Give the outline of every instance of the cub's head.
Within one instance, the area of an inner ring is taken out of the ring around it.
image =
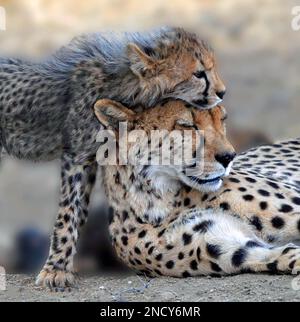
[[[140,97],[136,100],[143,101],[143,94],[149,104],[156,103],[154,98],[167,99],[171,98],[185,101],[197,108],[211,108],[221,102],[225,92],[225,87],[217,72],[215,55],[209,46],[195,34],[186,31],[180,28],[171,28],[159,33],[152,44],[139,45],[135,43],[130,43],[127,48],[127,55],[131,71],[139,77],[141,88]]]
[[[121,149],[119,130],[120,122],[126,122],[128,131],[125,139],[129,157],[129,164],[133,160],[138,161],[133,168],[136,176],[141,176],[162,191],[175,188],[181,183],[202,191],[215,191],[221,187],[223,177],[229,174],[232,162],[235,156],[234,149],[226,138],[225,125],[226,112],[223,106],[217,106],[209,110],[199,110],[181,101],[171,101],[147,110],[141,113],[136,113],[111,100],[99,100],[95,106],[95,113],[100,122],[115,133],[116,140],[119,141],[117,146]],[[124,132],[121,137],[124,145]]]

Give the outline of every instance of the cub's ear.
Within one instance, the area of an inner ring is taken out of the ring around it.
[[[154,58],[150,56],[138,46],[137,45],[133,43],[129,43],[127,46],[127,55],[130,62],[130,67],[133,73],[137,75],[138,77],[143,78],[151,77],[156,74],[158,63],[158,61]]]
[[[115,101],[107,99],[101,99],[96,102],[94,106],[94,110],[96,115],[98,119],[105,127],[109,127],[114,129],[118,129],[118,123],[121,122],[131,121],[133,118],[135,114],[133,111],[127,108],[121,104]]]

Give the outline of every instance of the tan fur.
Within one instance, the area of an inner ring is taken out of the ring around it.
[[[246,271],[259,272],[266,271],[287,273],[300,268],[300,248],[290,243],[300,239],[300,206],[299,191],[296,187],[300,174],[296,172],[288,180],[276,180],[275,176],[263,174],[264,166],[254,166],[269,158],[263,150],[270,149],[284,163],[295,157],[288,154],[300,154],[300,140],[253,149],[237,158],[236,166],[229,176],[223,178],[224,182],[221,188],[215,192],[202,192],[181,183],[170,187],[163,192],[156,190],[156,182],[151,181],[151,177],[143,177],[134,166],[107,166],[104,170],[104,180],[105,188],[111,207],[110,228],[113,244],[120,258],[129,266],[152,276],[166,275],[182,277],[196,275],[240,273]],[[216,163],[215,155],[221,151],[232,151],[232,147],[226,138],[223,120],[225,112],[223,107],[217,107],[208,111],[198,111],[178,101],[171,102],[134,116],[130,115],[129,119],[135,129],[143,129],[149,132],[152,129],[176,129],[176,121],[183,118],[193,120],[194,125],[204,130],[206,142],[205,155],[206,163]],[[96,107],[97,116],[109,105],[113,109],[119,107],[112,101],[99,101]],[[247,160],[257,154],[253,162],[254,172]],[[204,174],[211,172],[211,166],[205,166]],[[284,197],[278,198],[277,193]],[[292,166],[286,165],[286,170]],[[284,146],[288,147],[286,153]]]

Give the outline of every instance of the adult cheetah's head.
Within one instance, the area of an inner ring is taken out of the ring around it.
[[[226,138],[225,124],[226,112],[224,107],[217,106],[209,110],[199,110],[181,101],[170,101],[140,113],[136,113],[113,101],[104,99],[97,102],[95,106],[95,112],[98,119],[104,126],[117,133],[116,139],[120,148],[120,142],[118,130],[121,122],[126,122],[128,130],[126,140],[128,148],[129,163],[135,161],[133,170],[137,176],[142,177],[160,190],[169,190],[183,183],[193,188],[203,191],[214,191],[220,188],[223,182],[222,178],[229,174],[231,166],[235,153],[233,148]],[[197,142],[196,137],[201,138]]]

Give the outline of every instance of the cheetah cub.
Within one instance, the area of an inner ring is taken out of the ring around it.
[[[201,275],[221,275],[248,272],[280,272],[289,273],[300,268],[300,248],[290,243],[300,239],[300,203],[299,192],[300,174],[299,169],[300,139],[275,145],[254,149],[237,157],[233,167],[234,149],[226,138],[224,121],[227,113],[223,107],[218,106],[210,110],[200,111],[180,101],[171,101],[140,113],[135,113],[116,102],[108,100],[99,100],[94,107],[99,121],[112,131],[116,131],[118,122],[127,120],[129,130],[144,130],[149,136],[152,129],[184,131],[188,129],[193,132],[199,129],[204,133],[204,146],[203,165],[195,159],[195,154],[182,165],[112,165],[104,167],[104,185],[111,207],[109,220],[111,239],[118,255],[129,267],[152,276],[164,275],[182,277]],[[129,141],[128,150],[140,152],[141,142]],[[201,167],[196,175],[188,175],[187,169]],[[193,143],[193,150],[196,151],[197,145]],[[229,175],[231,165],[233,169]]]

